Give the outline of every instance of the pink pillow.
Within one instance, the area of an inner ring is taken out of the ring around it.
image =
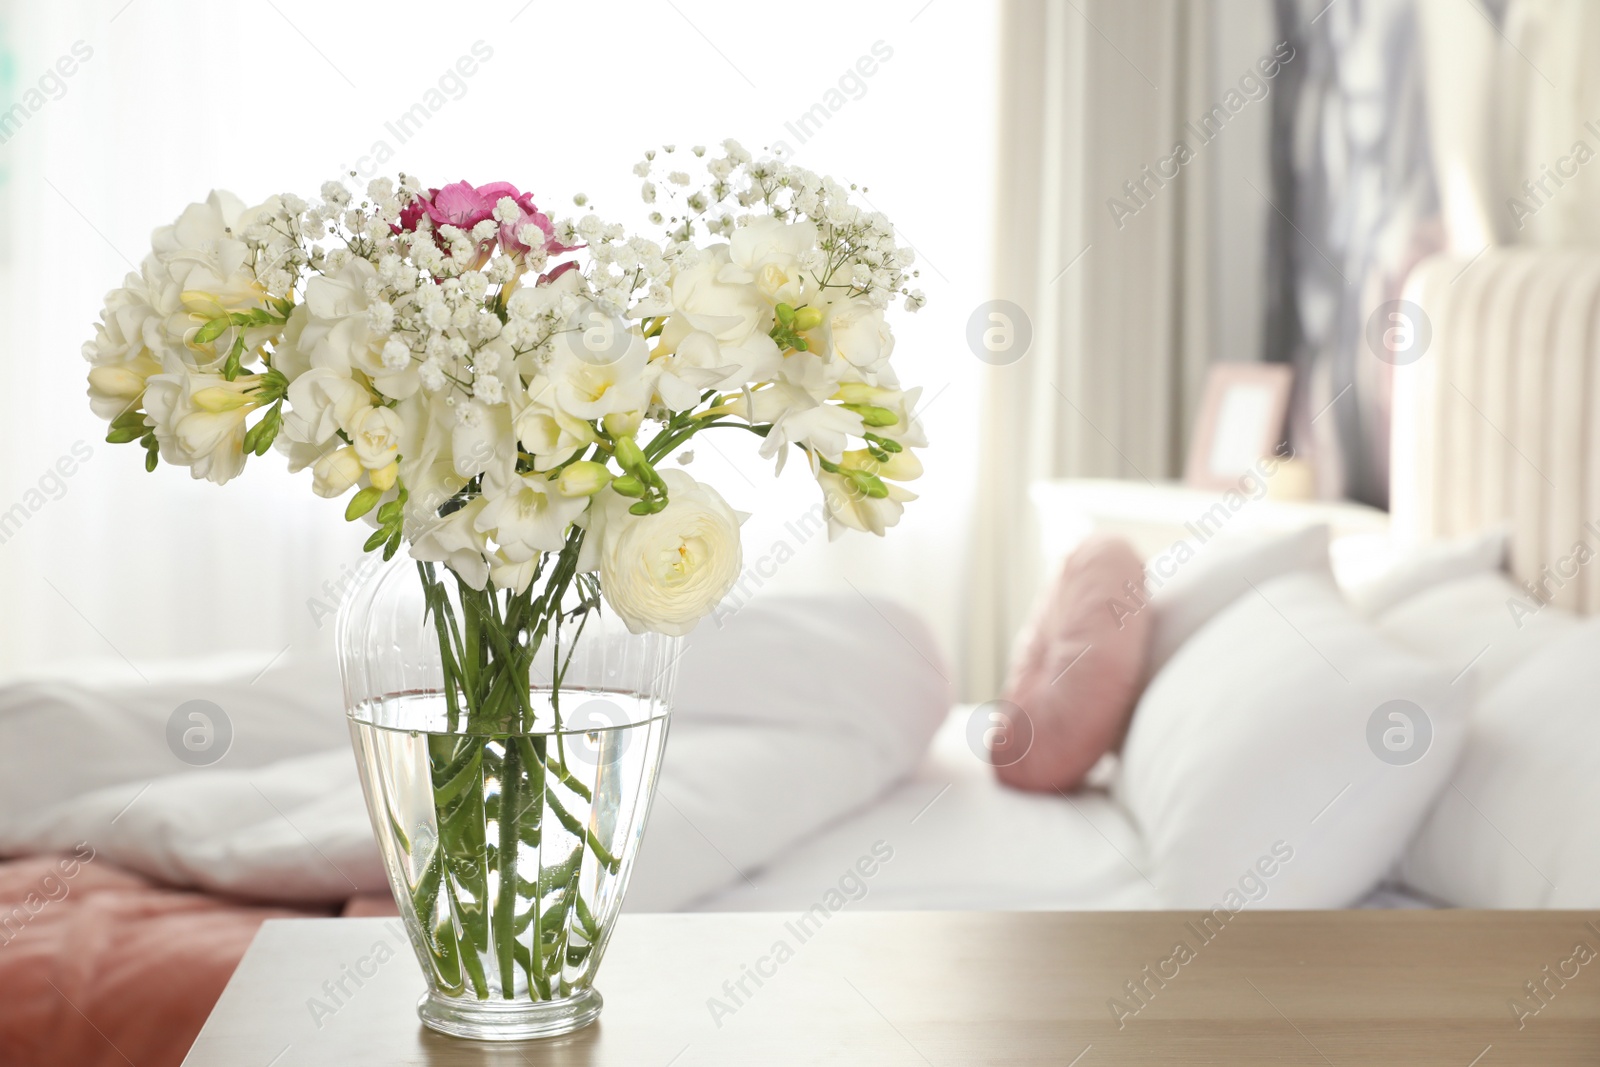
[[[1003,698],[1023,711],[1023,720],[997,737],[989,752],[1000,781],[1017,788],[1047,792],[1074,790],[1100,757],[1121,743],[1137,700],[1150,633],[1152,612],[1144,609],[1144,565],[1131,546],[1121,539],[1096,534],[1085,541],[1067,558],[1051,591],[1037,611],[1021,655],[1010,672]]]

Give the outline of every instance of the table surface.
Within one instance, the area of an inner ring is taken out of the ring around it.
[[[1202,927],[1202,913],[840,912],[801,928],[794,915],[624,915],[599,975],[606,1008],[599,1024],[565,1037],[499,1046],[458,1040],[424,1031],[413,1010],[424,983],[397,919],[281,920],[264,924],[185,1062],[186,1067],[314,1067],[359,1064],[693,1067],[701,1065],[865,1064],[914,1067],[1013,1064],[1094,1067],[1103,1064],[1347,1065],[1394,1064],[1475,1067],[1593,1065],[1600,1055],[1600,914],[1564,912],[1379,911],[1242,913]]]

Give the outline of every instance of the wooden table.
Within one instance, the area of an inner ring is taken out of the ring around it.
[[[624,916],[600,974],[606,1009],[599,1024],[564,1038],[502,1046],[466,1042],[426,1032],[413,1012],[424,983],[396,920],[284,920],[264,924],[185,1062],[188,1067],[328,1067],[366,1064],[669,1067],[828,1064],[922,1067],[1011,1064],[1093,1067],[1104,1064],[1433,1065],[1471,1067],[1594,1065],[1600,1053],[1600,914],[1561,912],[1372,911],[1238,914],[1223,927],[1190,913],[843,913],[800,931],[791,915],[763,914]]]

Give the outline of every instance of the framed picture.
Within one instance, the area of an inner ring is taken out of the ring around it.
[[[1284,438],[1285,423],[1293,377],[1292,367],[1279,363],[1228,362],[1213,364],[1208,370],[1203,397],[1187,459],[1184,481],[1193,488],[1222,489],[1234,487],[1242,476],[1262,458],[1273,453]]]

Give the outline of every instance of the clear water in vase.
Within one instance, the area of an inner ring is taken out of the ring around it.
[[[509,734],[458,732],[439,693],[405,694],[361,705],[349,713],[350,725],[371,816],[400,908],[430,986],[418,1009],[430,1027],[468,1037],[531,1037],[573,1030],[598,1016],[601,1002],[592,982],[620,906],[648,813],[668,729],[661,703],[619,692],[562,689],[557,709],[548,691],[531,693],[534,730]]]

